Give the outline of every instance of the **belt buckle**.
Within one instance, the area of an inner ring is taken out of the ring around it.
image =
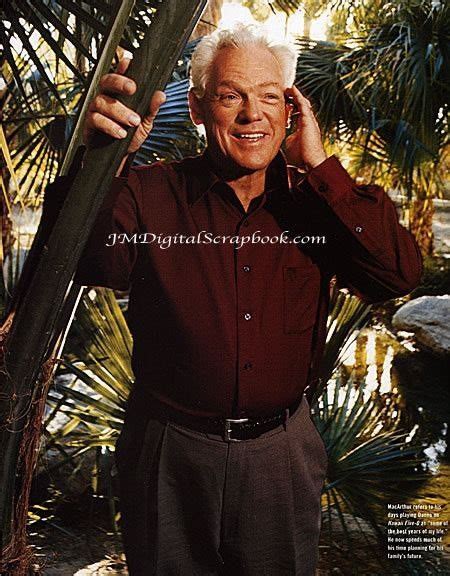
[[[233,419],[227,418],[229,419],[225,419],[224,432],[224,440],[228,442],[239,442],[244,440],[233,438],[232,437],[232,431],[233,433],[232,425],[247,422],[249,421],[249,418]]]

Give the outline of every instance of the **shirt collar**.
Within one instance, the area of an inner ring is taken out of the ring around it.
[[[194,205],[198,201],[217,184],[224,184],[224,181],[220,179],[214,171],[207,150],[198,156],[186,159],[187,165],[187,183],[188,201],[190,205]],[[284,153],[280,150],[270,164],[267,170],[266,183],[264,194],[269,196],[278,190],[280,194],[288,194],[291,184],[289,172]]]

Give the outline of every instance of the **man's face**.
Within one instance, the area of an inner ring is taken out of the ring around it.
[[[212,65],[204,97],[199,100],[192,92],[189,94],[192,119],[197,124],[204,123],[210,152],[218,164],[240,174],[248,174],[266,169],[279,150],[285,136],[285,128],[288,115],[288,107],[285,102],[283,80],[281,67],[270,51],[265,48],[256,46],[251,48],[224,48],[219,51]]]

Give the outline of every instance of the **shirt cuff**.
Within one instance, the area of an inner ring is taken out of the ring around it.
[[[332,207],[349,197],[356,184],[337,158],[333,155],[311,170],[306,175],[306,179],[316,192]]]

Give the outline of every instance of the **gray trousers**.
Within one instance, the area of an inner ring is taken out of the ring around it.
[[[124,427],[116,445],[116,460],[120,485],[121,526],[126,557],[131,576],[310,576],[314,574],[317,561],[321,516],[320,497],[327,466],[327,457],[323,442],[311,420],[306,398],[285,424],[255,439],[228,443],[217,436],[193,431],[175,424],[161,422],[154,418],[145,418],[143,403],[131,398],[127,410]]]

